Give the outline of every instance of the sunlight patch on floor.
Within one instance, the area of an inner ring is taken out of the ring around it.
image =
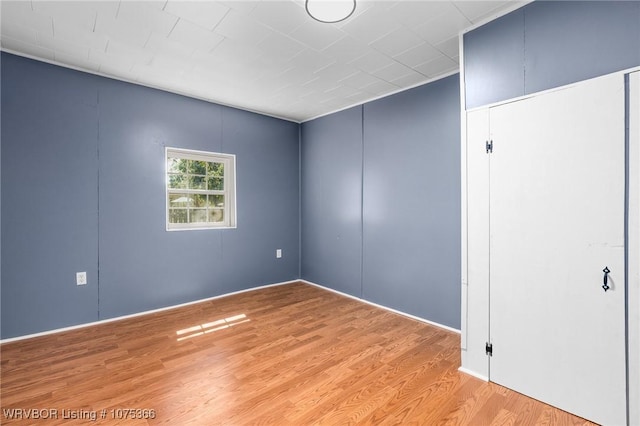
[[[237,315],[190,327],[176,331],[177,336],[177,341],[180,341],[188,339],[221,330],[226,329],[239,324],[245,323],[251,321],[246,317],[246,313]]]

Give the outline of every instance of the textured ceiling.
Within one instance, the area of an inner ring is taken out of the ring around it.
[[[1,1],[0,44],[3,50],[91,72],[295,121],[303,121],[424,83],[458,70],[458,34],[465,29],[523,5],[527,1],[390,1],[358,0],[356,11],[348,20],[334,24],[319,23],[306,14],[303,0],[221,1]]]

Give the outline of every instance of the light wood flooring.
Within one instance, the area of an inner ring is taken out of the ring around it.
[[[167,311],[46,336],[1,345],[1,424],[51,425],[60,424],[187,425],[250,425],[257,424],[290,425],[397,424],[439,425],[570,425],[591,423],[507,389],[458,372],[460,361],[459,335],[302,283],[296,283],[266,288]],[[10,420],[6,417],[11,409],[53,409],[59,418]],[[154,419],[130,419],[132,414],[146,416],[155,415]],[[96,421],[91,421],[90,413],[95,411]],[[130,412],[126,409],[154,410]],[[63,417],[86,416],[74,420]]]

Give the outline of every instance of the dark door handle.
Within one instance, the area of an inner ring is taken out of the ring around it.
[[[602,289],[603,288],[605,292],[609,289],[610,289],[610,286],[608,284],[608,275],[610,272],[610,270],[605,265],[605,268],[603,270],[604,274],[603,281]]]

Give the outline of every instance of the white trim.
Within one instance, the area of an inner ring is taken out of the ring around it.
[[[628,192],[629,202],[627,215],[628,237],[627,279],[628,289],[628,315],[627,319],[628,329],[628,361],[629,367],[627,381],[629,388],[629,425],[640,425],[640,406],[631,402],[640,400],[640,261],[640,124],[640,71],[629,75],[629,113],[628,180]]]
[[[187,159],[196,160],[200,160],[202,156],[207,156],[218,155],[228,157],[234,157],[235,159],[235,154],[233,154],[218,152],[199,150],[189,149],[185,148],[173,147],[165,146],[166,152],[174,152],[178,154],[185,154]]]
[[[492,103],[479,106],[468,109],[466,113],[484,109],[491,108],[507,104],[550,93],[571,88],[588,81],[595,80],[607,76],[611,76],[618,75],[623,76],[640,70],[640,66],[636,66],[631,68],[597,76],[583,80],[578,81],[561,86],[551,88],[540,91],[527,94],[517,97],[503,100]]]
[[[460,220],[461,238],[461,302],[461,350],[466,350],[468,343],[468,312],[467,308],[468,294],[468,276],[467,259],[468,255],[467,246],[467,166],[466,131],[466,99],[464,63],[464,51],[463,34],[459,33],[459,61],[460,72],[459,76],[460,86],[460,119],[461,127],[460,140],[461,148],[460,152],[461,188],[460,198],[461,204],[461,222]]]
[[[222,230],[237,229],[237,226],[202,226],[200,227],[194,227],[172,228],[166,228],[167,233],[168,232],[174,232],[189,231],[212,230]]]
[[[529,4],[534,2],[534,0],[524,0],[521,2],[515,3],[497,13],[489,15],[483,19],[476,22],[471,26],[462,30],[461,34],[465,34],[485,25],[501,17],[509,14]]]
[[[483,375],[479,374],[475,372],[462,367],[459,367],[458,370],[460,372],[474,377],[477,378],[486,382],[489,382],[489,378]]]
[[[358,297],[333,289],[302,279],[297,281],[323,289],[340,295],[349,298],[368,304],[372,306],[392,312],[418,321],[432,325],[457,334],[460,334],[460,330],[435,322],[410,314],[385,306]]]
[[[50,335],[99,325],[142,316],[175,309],[201,303],[223,298],[235,295],[262,289],[296,283],[302,280],[296,280],[274,283],[237,291],[207,298],[170,306],[136,313],[97,321],[56,329],[46,331],[32,334],[14,337],[0,340],[0,345],[7,343],[38,337]]]

